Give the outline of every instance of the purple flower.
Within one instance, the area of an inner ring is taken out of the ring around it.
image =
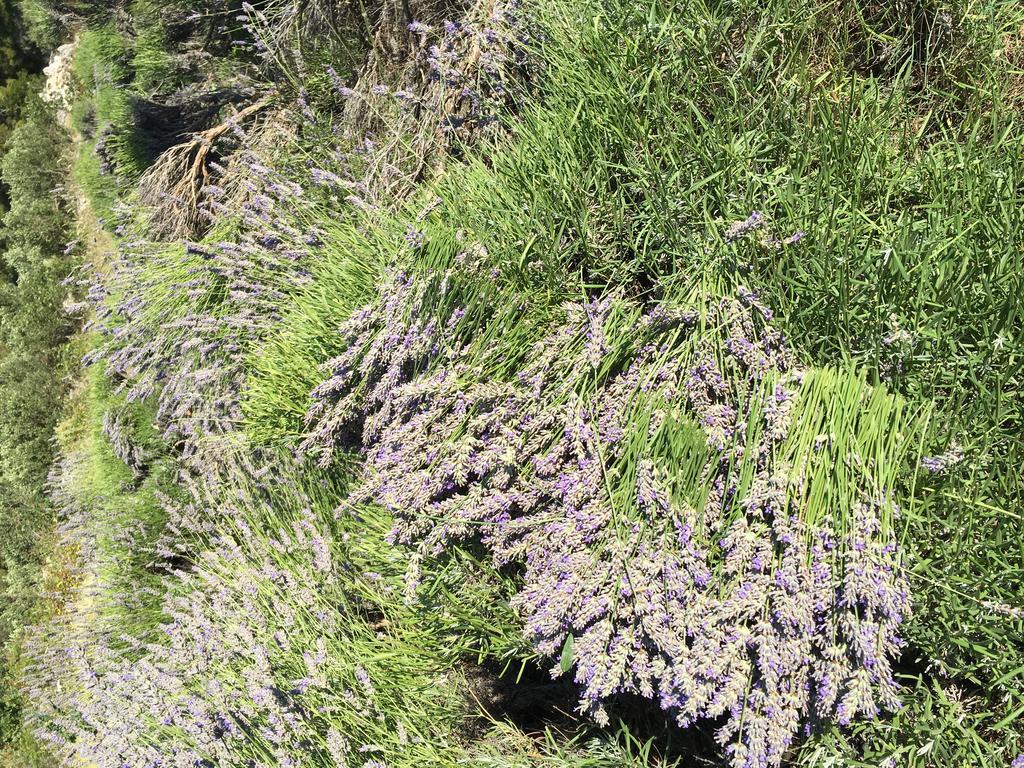
[[[761,213],[757,211],[753,211],[747,219],[735,222],[728,227],[724,236],[726,243],[731,243],[762,227],[764,223],[764,219]]]
[[[423,232],[416,229],[410,224],[404,236],[405,240],[409,247],[415,250],[420,248],[424,245],[425,236]]]

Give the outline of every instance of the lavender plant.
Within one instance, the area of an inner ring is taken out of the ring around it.
[[[619,692],[655,698],[683,724],[726,716],[718,734],[735,765],[779,765],[801,725],[873,715],[898,705],[890,661],[901,645],[896,630],[910,607],[896,551],[891,494],[912,426],[898,401],[849,373],[803,369],[770,321],[772,313],[749,291],[734,299],[658,305],[649,310],[616,295],[562,306],[555,322],[505,375],[483,376],[507,350],[473,342],[461,325],[468,310],[449,301],[457,280],[447,274],[418,281],[401,274],[341,328],[347,350],[325,366],[330,376],[312,393],[311,432],[302,446],[329,458],[333,445],[360,442],[367,463],[353,500],[381,503],[397,517],[391,538],[436,557],[455,542],[481,540],[497,564],[523,567],[523,585],[513,601],[538,652],[561,661],[552,672],[575,670],[584,708],[606,723],[605,703]]]
[[[102,361],[132,401],[157,398],[156,420],[168,441],[179,444],[186,458],[195,454],[203,437],[231,433],[241,420],[239,400],[245,377],[244,362],[248,349],[277,321],[284,297],[309,279],[302,265],[320,241],[318,230],[297,228],[303,193],[303,186],[264,165],[254,153],[238,158],[248,173],[237,209],[230,209],[211,191],[210,214],[235,217],[241,226],[241,236],[217,238],[177,246],[125,241],[114,269],[98,276],[91,293],[96,313],[95,325],[103,339],[87,357],[87,362]]]
[[[255,473],[245,452],[228,455],[204,477],[195,477],[183,500],[166,499],[172,520],[200,519],[217,526],[212,536],[200,525],[178,526],[176,539],[196,551],[194,567],[171,572],[161,586],[160,619],[146,631],[126,633],[96,618],[95,600],[79,600],[71,610],[40,629],[30,646],[35,658],[27,671],[38,733],[61,758],[99,766],[146,765],[368,765],[383,759],[392,764],[454,764],[455,743],[444,736],[461,718],[464,705],[437,666],[442,660],[397,637],[374,622],[351,582],[367,581],[366,595],[395,587],[344,569],[346,544],[333,533],[333,516],[317,495],[304,494],[285,460],[271,472]],[[93,509],[76,514],[82,525],[67,533],[76,544],[103,530],[104,518]],[[100,600],[117,599],[106,585],[82,582]],[[144,540],[125,542],[122,552],[147,548]],[[83,551],[84,562],[95,562],[95,551]],[[447,740],[452,748],[437,750]]]
[[[132,414],[126,409],[111,409],[103,412],[102,425],[103,432],[114,453],[132,472],[138,478],[145,473],[149,459],[145,447],[138,442],[132,433]]]

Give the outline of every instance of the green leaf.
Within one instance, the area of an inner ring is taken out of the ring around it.
[[[573,651],[574,645],[574,637],[571,633],[567,636],[563,646],[560,658],[560,673],[563,674],[567,673],[573,665],[574,657]]]

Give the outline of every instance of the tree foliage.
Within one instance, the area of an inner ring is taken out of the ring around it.
[[[69,230],[62,190],[63,158],[67,138],[48,107],[35,95],[24,99],[10,112],[21,118],[10,133],[0,165],[0,185],[8,191],[10,209],[0,218],[0,517],[5,535],[0,539],[0,650],[6,651],[7,639],[24,623],[38,589],[41,558],[40,534],[52,525],[52,509],[45,495],[45,484],[53,458],[52,437],[65,387],[66,343],[74,325],[64,309],[71,259],[64,249]],[[0,655],[0,747],[12,736],[18,719],[18,698],[7,686],[6,660]],[[16,88],[28,89],[27,80],[15,80]]]

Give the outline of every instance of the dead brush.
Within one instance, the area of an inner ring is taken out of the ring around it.
[[[230,153],[220,164],[209,164],[210,169],[217,173],[216,185],[219,189],[211,189],[202,195],[200,203],[201,215],[210,220],[225,211],[241,211],[252,198],[256,189],[262,189],[268,180],[256,171],[261,167],[275,166],[282,147],[292,146],[297,136],[298,128],[293,111],[283,106],[266,110],[260,118],[245,130],[238,128],[236,132],[243,148]]]
[[[1021,24],[1015,31],[1004,36],[1002,52],[1007,64],[1007,82],[1006,97],[1007,103],[1012,110],[1019,112],[1024,111],[1024,24]]]
[[[356,67],[362,59],[365,49],[369,46],[375,8],[367,9],[364,3],[338,2],[331,0],[268,0],[255,7],[247,2],[241,5],[247,20],[246,25],[254,40],[264,64],[265,71],[275,81],[285,80],[297,91],[301,89],[307,76],[307,62],[329,51],[333,61],[346,67]]]
[[[460,155],[465,147],[501,130],[495,114],[508,108],[520,89],[511,25],[506,14],[515,5],[497,0],[477,0],[465,8],[449,2],[426,2],[413,7],[402,0],[391,0],[380,7],[368,54],[353,89],[347,93],[342,121],[347,138],[366,152],[360,185],[373,205],[387,208],[406,198],[418,184],[442,166],[447,157]],[[362,142],[363,137],[372,137],[372,142]]]
[[[274,103],[277,94],[270,93],[219,124],[194,134],[190,139],[165,151],[141,177],[138,186],[139,200],[148,212],[150,237],[168,241],[194,238],[205,230],[208,221],[203,214],[203,189],[211,184],[210,162],[214,159],[216,142]]]

